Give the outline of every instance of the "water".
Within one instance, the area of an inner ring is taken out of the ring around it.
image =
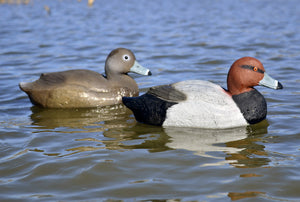
[[[300,10],[298,0],[236,1],[232,0],[200,1],[116,0],[104,1],[98,0],[89,8],[86,1],[56,0],[34,0],[27,4],[0,4],[0,89],[0,201],[141,201],[226,201],[244,199],[241,201],[300,201],[300,140],[299,113],[300,85],[299,74],[300,52]],[[151,69],[153,75],[149,77],[133,75],[143,93],[152,86],[190,79],[209,80],[226,87],[226,74],[233,61],[243,56],[254,56],[262,61],[268,73],[281,82],[285,89],[276,91],[257,86],[268,101],[268,119],[252,127],[223,130],[211,130],[155,127],[136,123],[130,111],[121,105],[110,108],[57,110],[34,107],[25,94],[17,88],[20,81],[32,81],[38,78],[40,73],[82,68],[102,72],[106,57],[111,50],[118,47],[125,47],[132,50],[141,64]],[[45,6],[51,9],[48,13]]]

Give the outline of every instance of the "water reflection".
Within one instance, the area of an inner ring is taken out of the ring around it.
[[[150,152],[160,152],[175,149],[182,149],[195,152],[193,153],[202,157],[217,159],[221,159],[217,163],[200,165],[203,166],[218,166],[226,164],[241,168],[259,167],[267,165],[270,161],[265,150],[264,152],[265,147],[262,142],[264,135],[268,133],[267,129],[269,125],[267,119],[258,124],[246,127],[236,128],[221,130],[211,130],[195,128],[164,128],[153,126],[144,125],[139,123],[132,127],[120,129],[112,129],[108,130],[103,133],[105,137],[111,138],[115,141],[107,141],[105,144],[107,149],[128,149],[132,150],[137,149],[146,149]]]
[[[110,137],[120,141],[120,144],[119,144],[122,149],[128,149],[132,150],[137,149],[145,149],[150,152],[160,152],[172,149],[167,146],[167,144],[170,140],[170,136],[167,135],[162,127],[147,125],[146,125],[138,123],[132,127],[127,128],[123,130],[123,133],[121,138],[114,130],[108,130],[104,132],[104,136],[106,137]]]
[[[265,147],[263,144],[263,139],[264,135],[268,133],[267,128],[269,124],[268,123],[266,119],[265,121],[250,127],[248,127],[248,136],[246,139],[236,140],[238,141],[227,142],[226,145],[228,147],[234,147],[239,149],[243,149],[240,152],[236,153],[228,153],[228,155],[226,158],[227,161],[230,161],[235,160],[230,164],[232,165],[239,168],[249,168],[260,167],[268,165],[270,161],[270,157],[269,159],[268,154],[265,150],[264,151]]]
[[[268,122],[266,120],[256,125],[245,127],[220,130],[210,130],[194,128],[168,128],[164,130],[170,138],[170,142],[167,143],[167,146],[174,149],[183,149],[193,151],[195,155],[206,157],[219,159],[224,159],[218,162],[211,164],[204,164],[201,166],[214,166],[226,164],[229,164],[233,166],[246,168],[251,167],[260,167],[268,164],[270,160],[260,156],[267,156],[267,154],[264,150],[264,145],[260,144],[262,140],[263,135],[267,133]],[[216,152],[224,152],[226,155],[225,160],[224,156],[219,156]]]
[[[248,134],[245,126],[241,128],[237,128],[220,130],[211,130],[195,128],[166,128],[165,130],[167,134],[171,137],[171,141],[168,146],[175,149],[183,149],[193,151],[195,155],[203,156],[204,157],[215,158],[215,156],[210,154],[210,152],[216,152],[221,151],[229,153],[236,153],[242,150],[242,148],[233,147],[224,145],[225,143],[239,140],[247,138]]]
[[[97,126],[98,130],[101,126],[108,128],[120,127],[120,124],[125,125],[126,123],[122,124],[117,120],[122,120],[130,115],[130,111],[123,105],[119,104],[121,105],[110,106],[98,108],[76,109],[47,109],[34,106],[31,109],[32,113],[31,115],[32,125],[47,129],[52,129],[60,127],[66,127],[80,129],[88,130],[92,130],[94,128],[91,126]]]
[[[56,156],[60,157],[73,155],[82,152],[89,152],[101,149],[112,150],[122,150],[145,149],[151,152],[163,151],[169,149],[166,145],[168,138],[161,127],[150,126],[146,126],[142,124],[137,124],[134,119],[131,112],[123,105],[116,105],[99,108],[81,109],[47,109],[34,106],[31,109],[32,113],[30,117],[32,121],[31,125],[35,129],[34,133],[37,134],[31,146],[36,149],[30,149],[30,151],[34,151],[43,152],[44,155],[51,156]],[[57,146],[51,148],[44,142],[53,141],[52,138],[58,139],[58,142],[69,142],[67,147]],[[48,152],[45,148],[49,148],[53,152]],[[71,135],[64,135],[62,134],[73,134]]]
[[[228,198],[229,196],[232,201],[239,200],[247,198],[254,198],[260,196],[262,196],[266,194],[265,192],[253,191],[246,191],[248,192],[238,193],[232,192],[228,193]]]
[[[265,166],[269,164],[269,159],[262,143],[262,139],[267,132],[268,123],[267,120],[252,126],[220,130],[211,130],[195,128],[164,128],[136,123],[130,111],[122,105],[118,105],[113,107],[96,108],[88,109],[44,109],[35,106],[31,108],[32,112],[31,118],[36,129],[36,133],[46,132],[53,129],[62,128],[61,133],[72,133],[72,137],[71,141],[75,141],[74,146],[68,146],[68,148],[63,148],[64,152],[56,152],[50,153],[39,147],[46,155],[66,156],[82,152],[89,152],[101,149],[112,150],[129,150],[144,149],[150,152],[162,152],[168,150],[181,149],[191,151],[196,155],[217,160],[217,162],[211,163],[205,163],[200,166],[217,166],[229,164],[235,167],[244,168]],[[48,138],[40,136],[41,142]],[[61,135],[57,134],[57,138],[62,139]],[[67,139],[62,140],[67,142]]]

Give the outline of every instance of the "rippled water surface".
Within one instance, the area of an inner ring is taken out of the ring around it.
[[[0,149],[0,201],[112,201],[116,200],[129,201],[162,201],[171,199],[175,201],[228,201],[233,200],[254,201],[300,201],[300,126],[299,118],[300,82],[299,78],[300,50],[300,9],[298,0],[261,0],[245,1],[223,0],[207,1],[147,0],[111,1],[96,0],[93,6],[87,6],[87,1],[65,0],[33,0],[26,4],[0,4]],[[268,73],[281,82],[285,89],[277,91],[257,86],[268,101],[268,119],[252,127],[221,130],[209,130],[186,128],[162,128],[137,123],[129,110],[122,106],[92,109],[43,109],[32,106],[28,98],[18,87],[19,82],[36,80],[41,73],[80,68],[103,72],[104,62],[109,52],[118,47],[125,47],[133,50],[139,63],[151,69],[153,76],[145,77],[132,74],[143,93],[152,86],[190,79],[199,79],[212,81],[226,87],[226,74],[232,62],[242,56],[254,56],[262,61]]]

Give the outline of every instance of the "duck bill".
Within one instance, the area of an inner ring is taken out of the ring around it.
[[[148,69],[139,64],[136,60],[134,64],[130,69],[130,72],[132,72],[143,75],[150,75],[148,76],[152,75],[151,71]]]
[[[283,87],[281,83],[274,79],[266,73],[264,73],[264,77],[263,78],[259,83],[259,85],[274,89],[282,89]]]

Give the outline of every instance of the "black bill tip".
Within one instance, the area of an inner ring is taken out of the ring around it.
[[[277,89],[283,89],[283,85],[279,82],[278,83]]]

